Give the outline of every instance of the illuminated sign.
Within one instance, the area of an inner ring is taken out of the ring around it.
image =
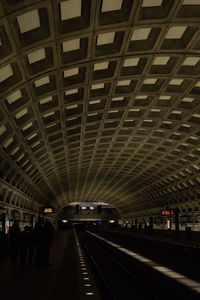
[[[174,210],[170,209],[166,209],[168,210],[162,210],[161,213],[162,216],[169,216],[174,214]]]
[[[54,209],[50,207],[47,207],[43,209],[43,213],[54,213]]]

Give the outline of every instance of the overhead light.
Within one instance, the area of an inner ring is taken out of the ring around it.
[[[33,10],[17,17],[17,20],[21,34],[25,34],[23,33],[36,29],[40,27],[40,20],[38,10]]]
[[[9,64],[4,67],[0,69],[0,82],[3,82],[4,81],[13,75],[13,71],[11,65]]]
[[[67,223],[69,221],[66,220],[62,220],[62,223]]]
[[[1,135],[6,132],[6,127],[4,125],[0,127],[0,135]]]

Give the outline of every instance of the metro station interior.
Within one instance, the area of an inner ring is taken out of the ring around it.
[[[71,300],[95,299],[110,300],[128,299],[130,293],[137,299],[199,299],[200,289],[200,120],[200,0],[1,0],[0,5],[0,265],[1,299],[62,299],[64,294]]]

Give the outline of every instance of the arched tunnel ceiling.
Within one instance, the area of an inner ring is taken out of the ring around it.
[[[3,0],[0,4],[0,162],[2,182],[7,182],[36,203],[42,204],[49,203],[58,208],[68,203],[78,201],[102,201],[115,204],[124,214],[136,213],[144,210],[190,202],[199,203],[200,167],[200,0],[103,0],[40,1],[36,0]]]

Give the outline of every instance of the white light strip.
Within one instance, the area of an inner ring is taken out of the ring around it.
[[[0,127],[0,135],[2,135],[6,132],[6,128],[5,125],[4,125]]]
[[[30,123],[29,123],[22,128],[23,132],[24,131],[34,125],[33,124],[31,121]]]
[[[10,139],[9,137],[9,139],[3,146],[6,148],[15,140],[11,137]]]
[[[200,283],[196,281],[192,280],[187,277],[168,268],[163,266],[159,265],[153,261],[138,254],[132,251],[122,247],[120,245],[113,243],[106,239],[91,232],[87,231],[90,234],[103,241],[112,246],[116,248],[120,251],[125,253],[130,256],[150,266],[154,269],[175,280],[184,285],[197,292],[198,293],[200,293]]]
[[[40,141],[39,141],[35,143],[34,143],[31,148],[33,148],[40,144]]]
[[[84,294],[87,296],[94,296],[96,294],[92,289],[92,284],[90,282],[91,278],[89,277],[84,277],[89,275],[86,264],[84,260],[84,259],[81,248],[76,231],[74,230],[76,246],[78,251],[78,253],[80,260],[80,267],[82,274],[83,278],[82,276],[83,283],[81,284],[83,284],[85,288],[84,289]],[[88,282],[89,280],[89,283],[87,283]],[[82,285],[81,288],[82,290]],[[85,282],[86,280],[86,283]]]
[[[18,145],[13,151],[11,154],[12,156],[15,155],[15,154],[20,148]]]

